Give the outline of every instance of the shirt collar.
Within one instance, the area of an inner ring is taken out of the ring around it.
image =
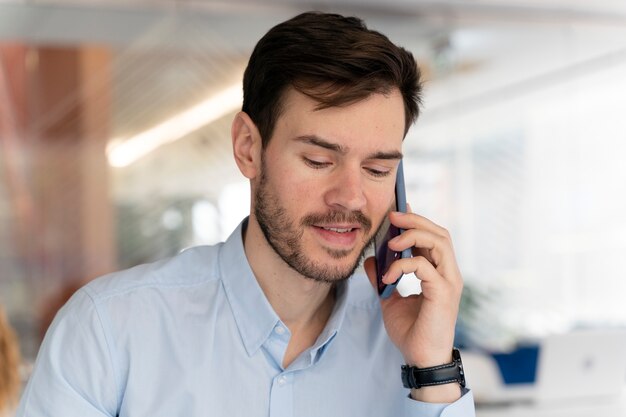
[[[346,312],[348,301],[349,286],[347,281],[341,281],[336,286],[336,302],[330,317],[324,329],[311,349],[312,360],[313,359],[316,354],[318,359],[325,350],[325,347],[332,341],[342,325]]]
[[[222,281],[247,353],[251,356],[255,354],[268,337],[275,326],[279,318],[266,298],[253,273],[245,254],[242,234],[247,226],[248,219],[246,217],[233,232],[222,247],[219,256],[219,262]]]
[[[233,232],[222,247],[219,256],[219,265],[223,284],[245,347],[249,355],[255,354],[269,336],[280,319],[265,296],[254,275],[245,254],[243,240],[243,232],[247,226],[247,217]],[[349,286],[347,282],[337,283],[336,294],[336,301],[333,311],[325,328],[320,335],[311,350],[311,355],[315,354],[329,342],[333,339],[343,323],[348,302]]]

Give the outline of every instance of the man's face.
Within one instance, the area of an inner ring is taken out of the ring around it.
[[[396,169],[401,155],[401,148],[404,131],[404,110],[402,97],[397,89],[387,95],[376,94],[363,101],[344,107],[315,110],[317,103],[294,89],[285,94],[284,111],[277,121],[273,136],[263,153],[260,176],[254,184],[254,215],[266,239],[280,257],[292,268],[304,276],[313,280],[332,283],[350,277],[358,265],[367,246],[377,231],[393,200]]]

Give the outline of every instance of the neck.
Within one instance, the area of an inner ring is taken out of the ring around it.
[[[314,341],[323,329],[333,309],[335,300],[333,288],[331,284],[315,281],[300,274],[283,261],[266,240],[253,214],[249,218],[244,238],[244,246],[247,258],[253,272],[266,297],[281,320],[289,329],[293,337],[297,334],[306,334]]]

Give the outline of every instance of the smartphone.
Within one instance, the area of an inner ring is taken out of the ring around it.
[[[392,262],[401,258],[408,258],[413,255],[410,247],[401,252],[396,252],[388,248],[387,242],[400,234],[404,231],[396,227],[389,222],[388,216],[385,216],[383,223],[374,239],[376,270],[379,296],[384,299],[389,297],[395,289],[402,275],[398,276],[393,284],[386,284],[382,282],[382,277]],[[395,190],[395,211],[407,212],[406,201],[406,195],[402,161],[400,161],[397,171]]]

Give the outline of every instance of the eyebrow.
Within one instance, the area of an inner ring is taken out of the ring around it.
[[[305,135],[294,138],[295,140],[301,142],[320,147],[344,155],[348,152],[347,148],[338,144],[330,142],[315,135]],[[403,158],[403,154],[398,151],[394,151],[386,152],[380,151],[372,154],[368,155],[366,159],[399,160]]]

